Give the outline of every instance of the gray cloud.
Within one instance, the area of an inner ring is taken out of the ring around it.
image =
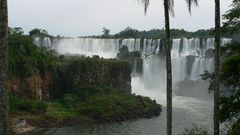
[[[128,26],[142,30],[148,30],[154,28],[164,28],[164,22],[162,0],[150,0],[150,4],[148,14],[144,16],[142,5],[135,0],[9,0],[9,22],[11,27],[19,26],[24,28],[25,32],[35,28],[42,28],[48,30],[52,34],[56,35],[57,34],[68,36],[78,36],[100,34],[103,26],[111,29],[111,33],[116,33]],[[185,0],[175,0],[175,17],[171,17],[171,26],[175,28],[183,28],[192,31],[205,28],[209,28],[214,26],[214,0],[199,0],[199,7],[193,8],[192,16],[189,15]],[[229,5],[231,4],[231,0],[221,0],[222,4],[222,13],[229,9]]]

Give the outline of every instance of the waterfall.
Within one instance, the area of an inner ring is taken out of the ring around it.
[[[45,47],[55,50],[58,54],[66,54],[75,55],[75,54],[88,56],[97,55],[101,57],[108,58],[115,58],[120,48],[124,45],[128,46],[129,51],[140,51],[144,60],[143,65],[143,71],[141,79],[144,84],[145,89],[161,89],[165,90],[165,84],[166,71],[165,66],[164,42],[159,39],[106,39],[84,38],[58,38],[50,39],[46,37],[42,38],[36,37],[33,42],[38,46]],[[178,39],[172,39],[172,49],[171,53],[172,61],[173,83],[176,88],[178,83],[186,80],[195,81],[200,80],[200,75],[205,71],[214,72],[214,50],[214,38],[193,38],[189,39],[185,38]],[[224,38],[220,41],[222,45],[229,43],[232,39]],[[136,65],[134,65],[134,69],[136,69]]]

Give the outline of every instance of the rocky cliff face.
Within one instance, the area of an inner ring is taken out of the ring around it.
[[[23,78],[19,78],[11,79],[9,82],[9,88],[11,92],[11,93],[20,95],[26,98],[40,100],[48,100],[49,98],[49,92],[53,87],[53,82],[54,78],[53,73],[47,72],[43,75],[33,75],[29,77]]]
[[[90,87],[93,88],[99,88],[97,87],[114,89],[130,94],[131,92],[131,65],[128,63],[123,61],[98,59],[83,58],[83,59],[72,60],[71,62],[61,64],[57,69],[56,87],[57,87],[54,92],[53,90],[50,95],[53,97],[56,97],[63,94],[63,93],[67,93],[68,91],[85,89]]]
[[[119,49],[119,53],[117,54],[117,58],[121,60],[125,61],[131,64],[132,70],[132,75],[135,76],[137,74],[142,74],[143,70],[143,62],[142,55],[140,51],[137,51],[129,52],[128,47],[124,45],[125,46],[123,46]]]
[[[26,98],[34,99],[39,100],[47,100],[58,97],[72,90],[79,88],[99,87],[104,88],[109,88],[119,90],[125,93],[131,93],[131,66],[126,62],[114,60],[93,59],[87,58],[78,59],[69,61],[65,61],[60,64],[57,68],[55,72],[47,72],[43,75],[33,75],[29,77],[12,79],[8,82],[11,93],[20,95]]]

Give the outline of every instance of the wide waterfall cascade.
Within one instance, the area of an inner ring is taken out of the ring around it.
[[[62,135],[68,134],[73,131],[77,134],[81,135],[90,134],[96,135],[101,134],[136,135],[134,134],[144,135],[149,134],[153,135],[166,134],[166,71],[165,52],[165,46],[163,41],[159,39],[105,39],[83,38],[56,38],[52,39],[45,37],[47,38],[35,38],[34,43],[38,46],[54,50],[61,55],[85,55],[87,56],[98,55],[105,58],[115,58],[120,48],[124,45],[128,46],[129,51],[140,51],[143,59],[143,70],[142,74],[132,78],[132,92],[139,95],[148,96],[155,100],[159,103],[163,105],[163,113],[158,117],[150,119],[144,119],[126,122],[122,124],[115,124],[97,125],[82,127],[65,127],[51,130],[45,135],[53,135],[51,134]],[[212,72],[214,69],[214,39],[212,38],[203,39],[195,38],[189,39],[184,38],[180,39],[173,39],[171,52],[172,60],[173,82],[173,135],[177,135],[186,128],[190,128],[192,125],[196,124],[212,133],[213,103],[212,95],[209,94],[207,89],[209,85],[207,82],[200,79],[200,75],[206,70]],[[223,45],[232,41],[231,39],[223,38],[221,44]],[[137,69],[136,61],[134,61],[133,72]]]
[[[85,55],[87,56],[98,55],[105,58],[115,58],[120,49],[123,45],[127,46],[130,52],[135,51],[140,51],[142,54],[144,60],[143,65],[143,72],[140,78],[143,84],[144,89],[153,90],[162,89],[160,90],[165,91],[165,79],[166,75],[165,62],[165,52],[164,42],[159,39],[106,39],[84,38],[55,38],[51,39],[46,37],[42,39],[38,37],[34,39],[34,43],[38,46],[46,47],[54,50],[58,53],[64,55],[64,54],[75,55]],[[185,38],[179,39],[172,39],[172,49],[171,53],[172,59],[172,65],[173,79],[174,89],[178,89],[182,85],[192,84],[186,81],[196,81],[200,80],[200,75],[206,71],[212,72],[214,69],[214,58],[213,60],[214,52],[214,38],[205,38],[207,39],[193,38],[189,39]],[[231,39],[225,38],[221,40],[222,45],[231,42]],[[136,68],[136,65],[133,66]]]

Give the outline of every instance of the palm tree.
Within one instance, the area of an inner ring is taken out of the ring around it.
[[[172,135],[172,72],[171,55],[171,44],[170,27],[170,22],[169,13],[172,13],[173,16],[174,14],[173,10],[174,2],[173,0],[164,0],[164,8],[165,22],[165,26],[166,40],[165,38],[166,44],[166,61],[167,79],[167,135]],[[197,0],[186,0],[187,3],[189,8],[189,12],[191,12],[191,8],[193,2],[194,3],[197,5]],[[146,14],[146,12],[149,4],[149,0],[142,0],[143,3],[145,8],[144,10]]]
[[[221,29],[220,6],[220,0],[215,0],[215,67],[214,90],[214,135],[219,135],[219,128],[220,124],[219,117],[220,117],[219,113],[220,107],[219,107],[220,89],[220,57],[221,49],[220,51],[221,37]],[[192,1],[196,3],[197,5],[197,0],[187,0],[189,7],[189,11],[191,11],[191,3]]]
[[[186,0],[186,1],[188,5],[189,13],[191,13],[191,8],[193,4],[197,5],[198,7],[198,0]]]
[[[8,19],[7,4],[7,0],[0,0],[0,134],[3,135],[7,135],[8,129],[8,111],[7,92],[7,83],[6,85],[7,78],[8,60]]]
[[[220,0],[215,0],[215,74],[214,97],[214,135],[219,135],[219,108],[220,110],[219,106],[220,88],[220,29],[221,25],[220,13]]]
[[[172,3],[173,5],[173,2],[171,2],[168,0],[164,0],[164,5],[165,23],[166,39],[166,61],[167,79],[167,135],[172,135],[172,72],[171,55],[171,46],[170,27],[170,23],[169,14],[170,4],[168,3]]]

